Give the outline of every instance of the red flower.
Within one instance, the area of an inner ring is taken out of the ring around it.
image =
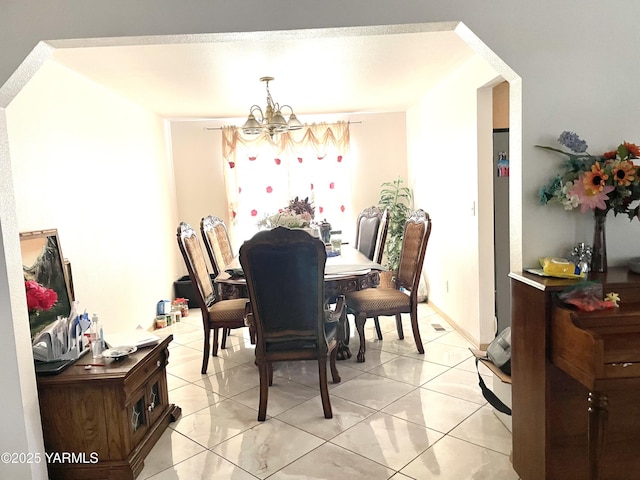
[[[329,188],[332,189],[334,189],[335,185],[334,186],[334,182],[332,182],[329,184]]]
[[[57,293],[53,290],[45,287],[33,280],[25,281],[25,286],[28,308],[30,312],[45,310],[51,309],[58,299]]]
[[[276,164],[276,165],[280,165],[281,163],[281,159],[277,158],[274,159],[274,160]]]
[[[272,193],[273,189],[271,186],[269,186],[266,188],[266,192],[268,193]]]
[[[340,208],[341,212],[344,212],[345,210],[345,206],[343,205],[342,204]]]
[[[337,158],[337,161],[339,164],[342,160],[343,158],[340,154]]]
[[[235,219],[237,214],[235,210],[233,210],[232,213],[232,218]]]
[[[320,206],[318,207],[319,213],[323,213],[324,210],[322,206]]]
[[[310,185],[310,189],[313,190],[314,189],[314,185],[312,182]]]
[[[234,162],[230,162],[228,163],[230,168],[233,169],[235,167],[235,163]]]
[[[297,159],[299,163],[302,163],[303,162],[303,158],[302,157],[298,157]]]
[[[257,212],[258,214],[257,210],[253,209],[252,211],[251,209],[251,216],[253,217],[257,216]]]
[[[251,161],[255,161],[257,157],[255,156],[251,156],[247,158]]]

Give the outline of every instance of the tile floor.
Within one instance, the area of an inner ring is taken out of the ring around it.
[[[470,344],[426,304],[420,304],[418,316],[426,354],[420,356],[415,349],[408,317],[404,318],[405,341],[398,340],[393,317],[381,318],[384,340],[377,340],[371,319],[366,323],[367,351],[365,363],[356,363],[355,357],[337,364],[343,382],[329,385],[334,419],[324,419],[318,388],[317,362],[294,362],[274,364],[274,385],[270,388],[266,422],[257,422],[259,379],[246,329],[234,331],[220,357],[211,357],[207,375],[201,375],[202,326],[199,310],[194,309],[179,323],[156,333],[175,335],[170,347],[170,363],[167,368],[170,401],[182,407],[182,417],[168,428],[145,460],[145,465],[138,479],[167,480],[228,479],[239,480],[330,479],[343,478],[351,480],[466,479],[519,479],[510,463],[511,435],[486,403],[479,390],[475,364],[468,349]],[[358,341],[352,327],[351,350],[357,351]],[[436,333],[431,323],[440,323],[447,330]],[[492,376],[484,368],[485,381],[491,386]]]

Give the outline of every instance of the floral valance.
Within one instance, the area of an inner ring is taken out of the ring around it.
[[[281,155],[285,153],[291,153],[312,147],[316,150],[317,156],[324,156],[328,147],[333,147],[343,153],[348,153],[350,141],[349,122],[340,122],[332,124],[319,123],[306,126],[301,129],[277,134],[272,139],[266,131],[256,136],[243,135],[241,127],[227,126],[222,128],[223,140],[222,148],[224,158],[229,160],[234,158],[237,149],[240,144],[248,150],[256,150],[266,147],[272,147],[274,155]]]

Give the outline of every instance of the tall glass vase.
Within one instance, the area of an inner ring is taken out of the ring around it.
[[[606,219],[608,210],[595,209],[594,214],[595,225],[594,226],[594,235],[592,248],[591,267],[591,271],[596,272],[607,272],[607,256],[605,231]]]

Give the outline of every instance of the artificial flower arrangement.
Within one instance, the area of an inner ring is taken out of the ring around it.
[[[639,206],[632,206],[633,201],[640,199],[640,183],[638,167],[632,161],[640,157],[640,146],[624,141],[614,150],[598,155],[588,154],[588,144],[575,133],[564,130],[557,141],[569,151],[548,146],[536,145],[537,147],[567,155],[567,159],[563,164],[561,174],[555,175],[551,181],[540,189],[540,203],[544,205],[555,203],[562,204],[567,211],[580,207],[581,212],[593,211],[595,215],[606,215],[610,209],[616,214],[625,213],[631,220],[638,215]]]
[[[31,313],[38,313],[41,311],[46,311],[51,309],[58,300],[58,295],[53,289],[47,288],[33,280],[25,280],[25,286],[28,310]]]
[[[296,196],[293,200],[290,201],[288,206],[279,210],[279,212],[271,215],[267,215],[257,223],[259,227],[268,228],[273,228],[280,226],[291,228],[309,228],[314,218],[314,208],[308,197],[304,199],[300,199]]]

